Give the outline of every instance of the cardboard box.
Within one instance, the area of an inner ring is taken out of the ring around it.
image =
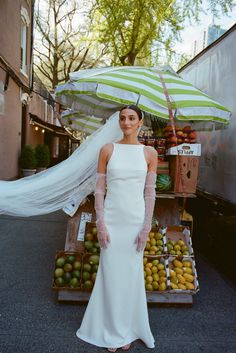
[[[169,156],[170,175],[172,179],[173,184],[172,191],[178,193],[196,193],[197,180],[198,176],[199,158],[198,156],[183,156],[177,155],[175,156]]]
[[[189,255],[183,255],[182,254],[183,258],[188,257],[188,258],[194,255],[193,252],[192,242],[190,234],[190,230],[188,227],[180,226],[182,225],[178,226],[169,226],[166,228],[166,232],[165,234],[167,243],[170,241],[168,240],[172,240],[175,242],[179,241],[177,240],[182,240],[187,248]],[[168,252],[168,248],[167,250],[167,254],[171,256],[171,254]],[[172,255],[173,256],[178,256],[176,255]]]
[[[201,154],[201,144],[192,144],[184,143],[177,146],[169,148],[166,152],[166,155],[173,155],[190,156],[200,156]]]
[[[76,291],[81,290],[81,280],[82,260],[82,254],[77,252],[72,252],[61,250],[59,251],[57,251],[55,259],[55,266],[54,271],[55,273],[55,269],[59,267],[57,266],[56,265],[56,260],[61,257],[62,257],[66,260],[68,256],[73,256],[75,259],[75,261],[79,261],[81,264],[81,268],[78,270],[80,275],[77,277],[78,281],[78,285],[75,287],[70,287],[69,278],[67,282],[65,279],[65,282],[63,286],[58,286],[55,281],[56,279],[53,272],[52,289],[55,290],[67,290]],[[70,272],[71,278],[76,276],[73,275],[74,268],[73,267],[73,263],[69,262],[72,266],[71,270],[66,272]],[[65,275],[66,271],[64,271],[64,273]],[[64,275],[63,276],[64,279]]]
[[[171,286],[169,292],[172,293],[187,293],[196,294],[199,290],[199,284],[198,279],[195,262],[194,258],[190,257],[186,257],[183,259],[177,259],[180,261],[187,261],[191,262],[192,275],[194,276],[194,279],[192,283],[194,285],[194,289],[172,289]],[[173,261],[177,258],[169,256],[171,257],[168,258],[168,263],[169,273],[172,271],[175,266],[174,267]],[[171,281],[171,275],[169,278],[169,284]]]

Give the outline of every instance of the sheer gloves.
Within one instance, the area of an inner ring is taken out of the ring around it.
[[[104,220],[104,199],[106,184],[106,174],[98,173],[96,173],[96,182],[95,191],[94,196],[95,194],[95,205],[96,219],[96,223],[98,235],[97,235],[99,243],[101,248],[107,248],[108,244],[110,243],[110,239]]]
[[[146,178],[144,191],[145,209],[145,214],[143,227],[141,231],[139,233],[135,240],[135,244],[137,244],[136,250],[139,252],[143,251],[146,245],[147,239],[152,226],[152,218],[155,204],[155,200],[156,192],[155,194],[156,178],[157,174],[154,172],[148,172]]]

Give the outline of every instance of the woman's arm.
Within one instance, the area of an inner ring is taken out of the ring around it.
[[[109,158],[110,144],[107,144],[102,147],[99,154],[97,171],[96,176],[96,181],[95,194],[94,192],[95,198],[96,223],[98,233],[98,237],[99,243],[101,248],[106,248],[109,242],[110,242],[110,238],[104,221],[104,198],[106,186],[106,169],[108,158]]]
[[[146,177],[144,190],[145,210],[145,214],[143,226],[142,230],[139,233],[135,240],[136,247],[137,251],[143,251],[145,247],[148,236],[151,229],[152,223],[152,219],[155,203],[156,193],[155,193],[157,166],[157,153],[155,149],[149,146],[148,151],[148,169]]]

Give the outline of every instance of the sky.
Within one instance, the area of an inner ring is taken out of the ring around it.
[[[200,24],[196,25],[190,25],[186,21],[186,28],[182,32],[181,36],[183,41],[182,43],[177,43],[174,48],[180,54],[184,53],[188,55],[193,56],[194,42],[196,40],[199,47],[198,51],[202,50],[203,36],[204,30],[207,30],[208,26],[213,23],[213,16],[210,14],[200,14]],[[224,15],[220,15],[220,18],[215,18],[214,21],[216,25],[220,25],[223,28],[228,30],[231,27],[236,23],[236,6],[234,9],[228,16]],[[206,1],[204,0],[203,2],[206,8]]]

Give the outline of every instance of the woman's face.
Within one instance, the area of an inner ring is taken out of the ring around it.
[[[120,113],[119,121],[120,127],[122,131],[125,135],[130,135],[135,133],[137,134],[138,127],[139,128],[142,124],[142,120],[139,120],[138,114],[133,110],[131,109],[123,109]]]

